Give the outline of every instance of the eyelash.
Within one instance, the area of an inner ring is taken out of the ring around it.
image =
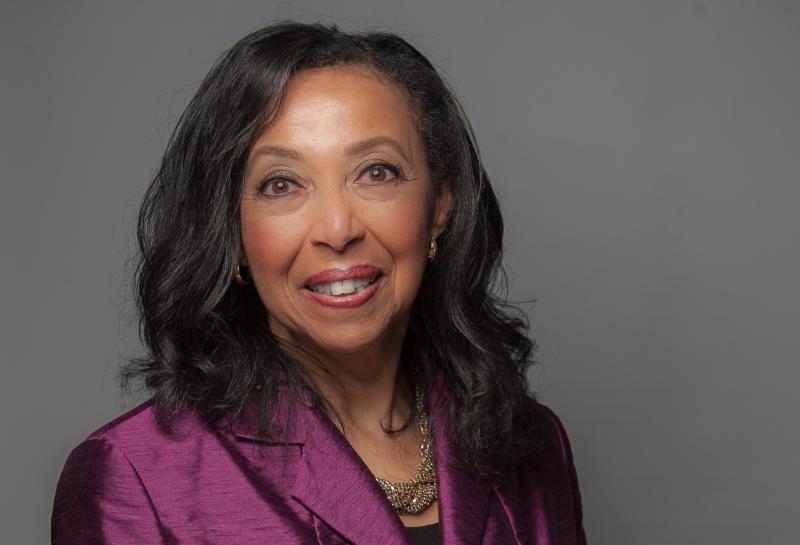
[[[386,161],[380,160],[369,164],[361,170],[359,177],[364,176],[362,175],[372,169],[378,167],[383,167],[390,171],[398,181],[402,181],[404,179],[402,171],[400,167]],[[285,181],[291,184],[298,184],[292,178],[284,176],[277,176],[273,177],[268,177],[259,183],[257,189],[259,195],[266,198],[275,199],[285,198],[283,196],[270,195],[263,193],[270,183],[277,181]]]

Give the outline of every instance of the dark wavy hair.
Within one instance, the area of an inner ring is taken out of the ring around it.
[[[404,340],[400,370],[407,379],[415,354],[424,353],[434,369],[440,370],[451,393],[451,437],[462,465],[485,477],[496,476],[505,467],[540,443],[532,394],[525,374],[531,363],[536,343],[527,335],[527,316],[507,300],[507,279],[501,263],[503,223],[499,206],[481,159],[471,125],[453,92],[429,61],[403,38],[389,32],[347,33],[332,25],[279,21],[246,35],[216,61],[180,118],[142,202],[137,228],[140,256],[134,276],[140,335],[148,356],[129,360],[120,371],[120,387],[130,392],[132,382],[140,382],[151,395],[160,425],[171,433],[171,420],[178,411],[191,405],[212,423],[225,414],[234,423],[250,401],[258,408],[258,433],[267,434],[273,425],[270,417],[280,398],[279,380],[288,385],[292,400],[307,394],[315,405],[332,408],[296,358],[293,348],[275,339],[267,327],[266,310],[252,284],[243,288],[231,280],[241,247],[239,208],[245,163],[252,145],[277,110],[290,78],[301,69],[342,65],[362,65],[407,91],[435,185],[447,183],[454,197],[446,229],[438,238],[439,254],[426,268]]]

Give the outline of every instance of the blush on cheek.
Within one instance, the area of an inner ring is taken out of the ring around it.
[[[405,200],[392,206],[381,207],[370,214],[369,222],[371,229],[392,254],[393,249],[403,253],[420,248],[420,241],[427,241],[430,221],[427,212],[428,208],[424,193],[411,199]]]
[[[302,245],[302,235],[294,224],[285,218],[264,218],[242,224],[242,241],[245,253],[247,257],[254,282],[268,293],[285,293],[291,267]]]

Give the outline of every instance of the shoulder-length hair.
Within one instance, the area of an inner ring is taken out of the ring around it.
[[[407,41],[392,33],[346,33],[332,25],[280,21],[248,34],[218,59],[181,116],[141,205],[137,228],[140,256],[134,277],[140,337],[147,350],[146,357],[132,359],[121,368],[120,381],[123,390],[139,379],[152,395],[159,423],[169,432],[171,419],[181,409],[191,406],[212,422],[227,414],[235,422],[250,401],[258,408],[259,433],[267,434],[271,426],[270,414],[279,401],[279,382],[289,385],[294,399],[304,394],[330,409],[329,404],[292,355],[268,330],[265,308],[253,286],[242,287],[231,281],[241,246],[239,209],[245,164],[252,145],[277,109],[291,77],[302,69],[350,64],[364,65],[407,91],[435,186],[446,182],[454,195],[446,229],[438,239],[439,254],[427,267],[412,310],[400,370],[408,368],[415,353],[423,352],[434,369],[441,371],[451,395],[451,435],[462,464],[483,476],[499,475],[501,469],[539,444],[533,394],[529,392],[526,375],[536,344],[527,334],[527,317],[495,291],[507,292],[507,279],[501,264],[503,221],[469,122],[456,97],[431,63]]]

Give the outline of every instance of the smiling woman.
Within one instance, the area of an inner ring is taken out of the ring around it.
[[[534,347],[523,315],[493,291],[501,280],[502,218],[466,115],[433,66],[404,39],[389,33],[347,34],[332,26],[282,22],[246,35],[215,64],[182,116],[142,205],[138,228],[141,258],[137,281],[142,336],[149,356],[131,361],[121,374],[123,388],[140,378],[152,398],[93,432],[70,453],[57,487],[52,519],[53,543],[306,543],[585,544],[579,489],[567,435],[555,414],[532,397],[525,378]]]
[[[441,185],[437,195],[428,170],[424,146],[414,125],[409,102],[399,89],[368,68],[357,65],[308,69],[295,76],[287,86],[280,109],[256,141],[245,172],[240,212],[243,248],[241,263],[249,268],[257,291],[266,308],[270,330],[275,336],[304,347],[336,368],[339,379],[346,375],[359,382],[358,376],[378,370],[394,374],[411,309],[422,281],[429,244],[443,231],[452,198],[447,185]]]

